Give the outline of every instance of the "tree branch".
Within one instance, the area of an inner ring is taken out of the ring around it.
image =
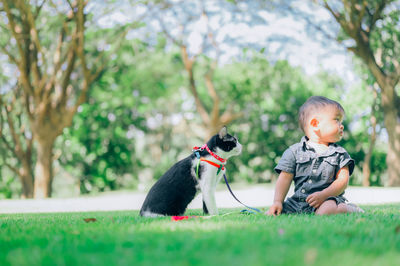
[[[195,99],[196,107],[199,114],[201,116],[204,123],[209,123],[210,119],[210,118],[202,102],[201,101],[197,91],[197,87],[195,83],[194,75],[193,70],[193,65],[194,61],[189,59],[188,57],[187,50],[186,46],[181,45],[181,53],[185,68],[188,74],[189,78],[189,88]]]
[[[91,77],[90,72],[87,66],[86,60],[84,52],[84,13],[83,15],[84,4],[83,0],[78,0],[78,10],[76,16],[78,44],[77,49],[78,56],[81,62],[81,65],[83,70],[84,78],[82,86],[82,89],[74,108],[76,112],[77,107],[86,100],[87,93],[89,88]]]
[[[68,98],[67,91],[68,86],[70,82],[71,75],[75,66],[76,58],[77,60],[78,46],[78,32],[76,31],[72,37],[71,43],[66,57],[67,63],[67,67],[63,75],[61,86],[61,90],[62,90],[59,102],[61,103],[61,106],[65,106],[67,98]],[[86,75],[85,78],[86,80]]]
[[[8,163],[4,160],[4,162],[3,162],[5,166],[6,166],[13,172],[18,176],[20,176],[20,171],[15,167],[14,167]]]
[[[207,89],[208,89],[209,93],[213,100],[213,108],[211,112],[211,120],[215,122],[214,123],[219,120],[219,119],[220,99],[215,89],[213,82],[212,83],[213,70],[209,70],[204,76]]]
[[[16,132],[14,126],[14,122],[10,114],[12,107],[10,106],[6,106],[5,109],[7,121],[8,125],[10,130],[11,136],[15,145],[14,151],[18,158],[21,158],[22,156],[22,146],[19,137]]]
[[[17,66],[20,72],[20,76],[22,83],[24,89],[28,95],[33,95],[34,90],[33,89],[29,81],[28,72],[27,74],[26,68],[27,62],[25,57],[24,56],[24,52],[23,45],[24,41],[22,38],[21,33],[16,30],[21,31],[20,27],[17,27],[14,18],[10,9],[8,5],[8,1],[6,0],[2,0],[4,9],[6,11],[7,17],[9,22],[8,25],[11,31],[12,35],[16,41],[18,49],[21,59],[20,61],[16,60],[16,62],[18,62]]]
[[[21,39],[20,33],[17,32],[17,28],[15,23],[14,18],[8,5],[8,1],[6,0],[2,0],[4,9],[6,12],[9,23],[9,26],[13,36],[17,43],[17,46],[19,51],[22,56],[24,52],[23,50],[22,43],[23,42]],[[27,62],[23,62],[21,63],[25,63]]]
[[[371,48],[369,42],[368,33],[360,28],[355,28],[354,23],[355,19],[351,17],[350,21],[347,21],[344,16],[333,10],[325,0],[324,4],[325,8],[335,17],[336,21],[340,24],[342,28],[356,43],[356,47],[349,47],[348,49],[361,58],[365,62],[372,73],[376,79],[381,88],[384,90],[388,81],[387,76],[383,69],[379,66]],[[349,3],[349,1],[344,1],[345,8],[351,13],[351,9],[355,9],[356,8],[350,5],[356,5],[356,3]],[[351,14],[348,15],[351,16]],[[361,32],[361,34],[358,33]]]
[[[8,56],[11,62],[13,62],[18,68],[19,63],[15,57],[5,48],[7,47],[1,46],[2,51]]]
[[[34,16],[34,20],[36,20],[40,13],[40,12],[46,1],[47,0],[43,0],[39,7],[36,8]]]
[[[178,46],[183,46],[183,43],[174,38],[167,30],[164,25],[164,23],[161,18],[158,18],[159,21],[163,32],[172,42]]]
[[[369,33],[372,32],[372,31],[375,26],[377,21],[382,18],[382,13],[384,9],[386,6],[386,1],[380,1],[382,2],[378,3],[378,7],[377,8],[373,14],[370,13],[369,9],[367,9],[369,15],[371,19],[369,26]]]
[[[16,153],[15,149],[13,148],[2,132],[2,127],[0,130],[0,137],[7,150],[9,150],[15,157],[20,159],[20,154]],[[4,123],[4,119],[2,113],[0,113],[0,120],[2,126]],[[5,108],[6,110],[6,106],[1,106]],[[5,155],[2,152],[3,156]]]
[[[233,113],[232,111],[232,107],[230,106],[221,116],[220,120],[222,124],[226,125],[235,120],[239,118],[243,117],[243,112]]]
[[[21,12],[24,12],[24,16],[21,16],[23,24],[25,23],[26,28],[29,29],[29,33],[32,38],[35,48],[31,47],[27,48],[27,53],[32,56],[31,67],[33,71],[34,83],[37,90],[42,77],[38,64],[38,59],[40,56],[41,60],[46,60],[42,50],[42,48],[39,39],[38,33],[35,24],[35,20],[30,8],[26,2],[22,0],[17,0],[16,4],[19,8]]]

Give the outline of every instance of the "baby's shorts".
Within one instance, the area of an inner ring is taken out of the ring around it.
[[[303,199],[295,198],[291,197],[286,200],[283,204],[282,214],[297,214],[314,213],[317,209],[311,206]],[[325,200],[334,200],[338,206],[340,203],[344,203],[348,200],[342,196],[333,196],[335,197],[330,197]]]

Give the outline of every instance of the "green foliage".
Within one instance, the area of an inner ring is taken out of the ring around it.
[[[19,194],[18,192],[21,188],[17,182],[16,183],[16,178],[15,174],[11,172],[8,168],[4,167],[0,167],[0,199],[8,199],[12,198],[13,194],[17,195]],[[4,165],[2,158],[0,158],[0,165]],[[17,185],[17,189],[16,190],[15,185]]]
[[[138,212],[104,212],[82,213],[16,214],[0,215],[0,227],[2,231],[0,238],[0,265],[85,265],[89,264],[104,265],[226,265],[383,265],[395,265],[400,260],[399,205],[396,205],[365,206],[366,213],[330,216],[300,215],[269,217],[262,215],[248,215],[240,214],[238,209],[222,210],[223,215],[206,219],[200,218],[174,222],[170,217],[160,218],[143,218],[138,216]],[[201,215],[201,210],[190,210],[187,215]],[[92,221],[84,222],[91,217]]]
[[[240,158],[234,158],[236,164],[240,164],[234,171],[240,173],[240,177],[252,182],[264,182],[271,179],[271,173],[277,158],[290,145],[302,137],[297,125],[297,109],[311,93],[299,71],[291,67],[283,61],[270,65],[265,58],[258,56],[245,63],[237,63],[228,67],[228,71],[221,70],[222,74],[221,81],[226,83],[224,93],[233,95],[234,100],[240,103],[240,109],[245,111],[244,118],[232,127],[233,131],[238,134],[240,142],[245,145],[245,149]]]
[[[141,21],[101,29],[91,18],[94,14],[88,13],[88,19],[84,51],[96,59],[103,52],[106,56],[89,64],[106,64],[105,71],[92,87],[88,102],[80,107],[71,127],[64,130],[63,136],[59,138],[55,154],[61,154],[59,161],[64,170],[75,177],[79,184],[81,193],[129,188],[137,188],[138,184],[152,183],[158,178],[175,162],[190,154],[191,147],[202,144],[204,136],[192,96],[188,88],[188,82],[179,51],[160,34],[151,44],[130,38],[129,31],[143,26]],[[232,158],[228,164],[228,178],[237,181],[245,180],[252,183],[269,182],[276,177],[273,169],[285,148],[301,139],[302,133],[297,124],[297,110],[310,95],[323,95],[342,102],[347,114],[345,122],[346,134],[342,144],[356,161],[358,171],[351,181],[353,185],[360,183],[360,168],[368,149],[372,98],[370,91],[365,90],[366,86],[373,84],[370,73],[365,73],[367,82],[347,89],[342,80],[329,73],[320,73],[312,77],[307,77],[301,69],[290,66],[287,61],[269,62],[265,55],[246,49],[244,57],[238,61],[218,66],[214,75],[214,85],[221,99],[221,112],[231,109],[243,113],[243,117],[228,126],[230,132],[237,135],[244,148],[242,156]],[[389,69],[393,67],[389,58],[397,56],[398,46],[393,40],[399,40],[398,21],[399,10],[390,8],[388,16],[372,33],[374,51],[381,48],[383,64]],[[55,49],[54,37],[62,22],[58,16],[49,15],[53,9],[45,10],[41,13],[40,38],[47,50]],[[211,100],[203,78],[208,69],[210,59],[201,55],[196,62],[195,77],[199,93],[207,109],[211,109]],[[386,168],[384,143],[379,143],[372,156],[372,184],[383,185]],[[18,180],[0,163],[1,176],[0,185],[6,197],[11,197],[10,180]],[[5,45],[9,39],[9,32],[1,27],[0,45]],[[73,88],[77,89],[82,75],[78,70],[73,79]],[[10,86],[10,77],[0,72],[0,83]],[[378,121],[383,120],[381,110],[376,110]],[[1,63],[8,64],[0,55]],[[13,54],[16,47],[9,47]],[[125,36],[119,42],[119,36]]]
[[[144,43],[126,40],[122,44],[118,52],[109,63],[108,69],[101,78],[91,90],[88,103],[81,106],[74,120],[72,128],[64,130],[63,142],[60,147],[63,151],[60,161],[67,171],[79,177],[81,194],[96,191],[113,190],[123,188],[136,188],[140,170],[151,166],[152,158],[142,159],[144,155],[135,149],[143,137],[149,130],[146,120],[164,107],[164,102],[159,103],[164,98],[174,94],[174,87],[179,84],[179,76],[174,74],[175,64],[174,54],[167,56],[159,49],[154,51]],[[162,108],[157,108],[158,104]]]
[[[67,170],[80,178],[81,192],[112,190],[124,187],[133,188],[140,184],[148,185],[158,178],[174,163],[180,159],[189,155],[191,147],[201,144],[202,140],[195,132],[199,119],[187,88],[187,82],[180,58],[174,51],[166,53],[163,46],[149,47],[141,42],[132,41],[122,44],[120,51],[110,63],[110,70],[106,72],[93,89],[88,104],[83,105],[75,119],[73,129],[65,129],[63,153],[61,161]],[[342,102],[347,112],[345,123],[346,134],[342,144],[355,159],[357,165],[361,167],[369,139],[366,133],[368,126],[368,117],[362,114],[371,107],[371,95],[362,92],[363,87],[355,87],[345,91],[342,81],[335,76],[321,73],[313,77],[306,77],[301,69],[292,67],[285,61],[278,61],[272,64],[262,55],[255,53],[245,61],[236,62],[219,67],[214,76],[214,84],[221,98],[223,110],[232,108],[236,111],[243,112],[243,118],[228,126],[230,132],[237,135],[244,146],[243,154],[233,158],[228,163],[228,178],[232,181],[246,180],[251,183],[269,182],[277,177],[273,169],[285,149],[292,144],[299,141],[303,134],[299,128],[297,118],[299,108],[310,95],[323,95]],[[382,184],[381,177],[385,170],[385,153],[379,149],[373,155],[372,175],[377,185]],[[352,185],[361,183],[360,171],[351,179]],[[198,83],[200,93],[207,95],[205,84]],[[207,70],[200,65],[197,75],[201,76]],[[353,93],[358,95],[356,105],[354,97],[346,97]],[[175,123],[173,117],[179,121]]]
[[[30,160],[35,159],[35,154],[30,153],[28,147],[32,137],[32,133],[27,125],[29,124],[28,119],[25,115],[24,111],[25,107],[21,102],[15,101],[16,98],[21,97],[16,91],[7,91],[0,94],[0,198],[10,198],[15,197],[21,194],[21,185],[19,182],[19,177],[16,172],[21,171],[23,166],[20,158],[25,156],[29,157]],[[18,149],[19,154],[15,152],[15,139],[17,139],[19,144]],[[16,137],[14,138],[12,133],[13,131]]]
[[[400,58],[400,32],[399,21],[400,17],[399,2],[397,1],[388,1],[393,2],[386,10],[385,14],[382,18],[376,25],[374,29],[371,34],[371,40],[370,44],[371,48],[375,53],[380,54],[380,58],[377,60],[381,60],[383,69],[384,69],[389,73],[394,73],[396,72],[395,68],[397,67],[393,64],[393,58]],[[369,6],[376,6],[379,4],[374,1]],[[381,52],[376,52],[379,50]]]
[[[243,153],[238,157],[233,158],[234,164],[233,168],[229,167],[234,173],[230,171],[229,175],[252,182],[271,182],[276,176],[273,170],[284,150],[301,139],[303,135],[298,125],[298,110],[308,97],[312,95],[323,95],[338,100],[340,95],[343,91],[340,80],[324,76],[308,77],[298,68],[291,67],[287,61],[278,61],[271,65],[263,55],[255,54],[246,62],[240,62],[221,68],[216,76],[217,83],[222,92],[223,98],[229,106],[229,101],[235,101],[238,109],[244,111],[244,118],[232,125],[233,132],[237,133],[240,141],[245,147]],[[331,90],[334,83],[336,90]]]
[[[352,156],[358,166],[359,170],[355,177],[350,180],[350,184],[359,184],[363,181],[361,174],[365,156],[372,144],[373,146],[371,161],[371,175],[370,179],[371,185],[380,186],[388,182],[386,172],[387,167],[386,158],[386,151],[387,145],[383,140],[386,138],[384,128],[384,115],[381,109],[381,96],[375,79],[366,67],[359,60],[355,59],[355,71],[362,79],[360,83],[353,86],[347,91],[342,103],[345,107],[348,119],[345,120],[352,123],[346,123],[345,128],[346,132],[345,139],[346,147],[349,147]],[[376,122],[376,130],[377,140],[375,144],[371,143],[372,126],[371,121],[371,116],[375,116]]]
[[[126,173],[131,173],[133,165],[131,156],[134,151],[131,141],[127,138],[126,133],[129,129],[131,114],[127,108],[122,108],[111,106],[106,106],[112,104],[104,104],[103,108],[100,108],[101,103],[84,104],[79,114],[75,120],[73,128],[64,129],[64,136],[68,139],[64,142],[63,149],[66,151],[60,161],[64,164],[68,160],[75,162],[66,166],[67,170],[73,172],[77,166],[82,171],[77,173],[80,177],[81,193],[91,192],[93,185],[100,191],[104,191],[106,187],[113,189],[117,189],[123,187],[122,177]],[[118,123],[113,123],[118,116]]]

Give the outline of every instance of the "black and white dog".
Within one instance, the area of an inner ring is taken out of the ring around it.
[[[216,186],[225,172],[224,164],[229,157],[241,154],[242,147],[236,138],[227,133],[227,128],[223,127],[220,132],[211,138],[203,147],[195,149],[194,153],[173,165],[153,186],[148,193],[140,211],[140,215],[148,217],[183,215],[188,205],[194,198],[198,190],[201,190],[203,198],[203,207],[204,213],[214,215],[218,214],[215,198],[215,192]]]

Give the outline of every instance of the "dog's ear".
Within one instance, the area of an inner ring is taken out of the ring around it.
[[[218,134],[220,139],[223,139],[227,134],[227,128],[228,127],[224,126],[223,127],[219,132]]]

